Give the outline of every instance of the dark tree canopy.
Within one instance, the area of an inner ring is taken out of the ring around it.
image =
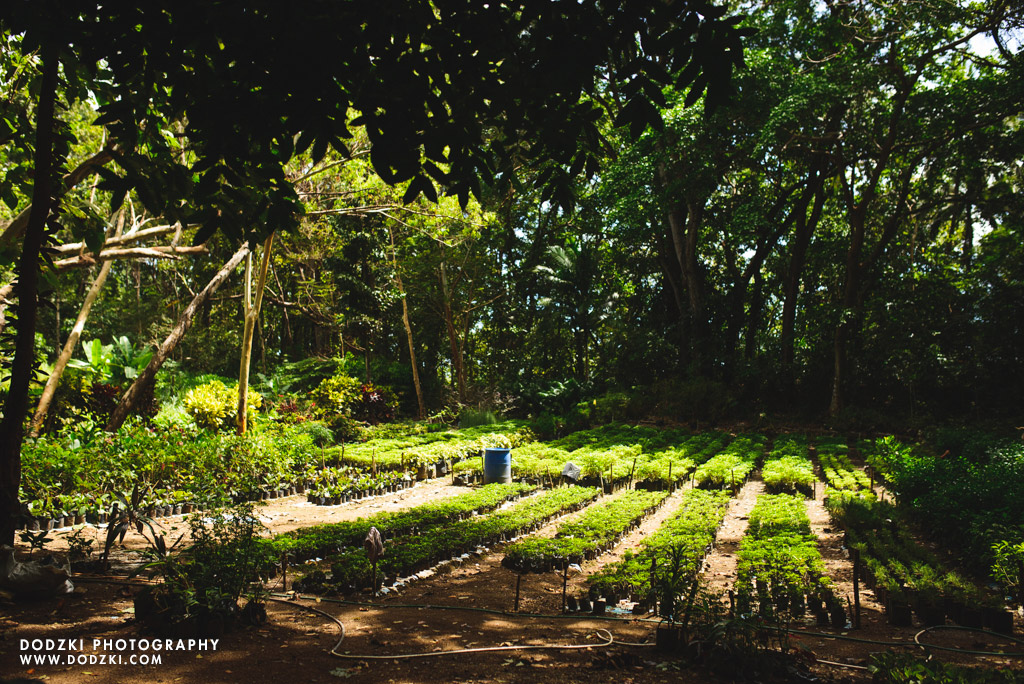
[[[436,197],[438,187],[465,200],[485,183],[515,183],[516,169],[526,164],[547,167],[540,177],[549,195],[568,205],[572,200],[571,172],[595,172],[601,152],[599,91],[611,88],[625,95],[620,120],[640,132],[647,123],[659,124],[662,86],[691,87],[694,99],[706,90],[710,104],[725,98],[732,68],[741,61],[740,30],[712,3],[627,0],[592,2],[529,0],[524,2],[426,1],[264,1],[244,4],[200,1],[165,3],[104,2],[45,19],[38,2],[10,2],[0,19],[11,33],[25,33],[23,50],[50,41],[60,48],[67,79],[91,90],[99,100],[121,170],[104,173],[117,202],[129,188],[137,188],[150,210],[203,224],[200,239],[224,226],[231,234],[263,233],[293,225],[297,202],[281,166],[294,154],[311,148],[316,161],[331,147],[343,151],[355,125],[366,129],[375,170],[388,184],[412,180],[406,198]]]

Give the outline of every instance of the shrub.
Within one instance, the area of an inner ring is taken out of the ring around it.
[[[333,414],[339,414],[350,415],[352,411],[362,400],[362,390],[359,381],[342,372],[322,381],[310,394],[310,398],[314,404],[314,413],[320,416],[329,416]]]
[[[220,380],[214,380],[189,390],[185,395],[184,404],[185,408],[192,417],[198,427],[210,430],[230,429],[235,426],[237,413],[238,389],[237,384],[231,387],[225,386]],[[249,388],[248,393],[247,420],[251,423],[262,402],[262,396]]]
[[[365,435],[365,431],[363,427],[359,422],[345,414],[338,414],[324,420],[329,429],[333,432],[335,442],[350,442],[363,441]]]
[[[561,422],[550,412],[544,411],[537,416],[532,425],[532,429],[541,437],[545,439],[551,439],[557,436]]]
[[[390,388],[367,383],[360,386],[359,390],[361,394],[356,409],[357,417],[371,424],[377,424],[395,419],[398,402]]]
[[[163,405],[159,411],[152,419],[154,425],[164,429],[176,428],[188,432],[195,430],[197,426],[191,414],[181,402],[171,402]]]
[[[203,515],[194,515],[188,520],[193,544],[187,551],[173,555],[161,543],[155,546],[155,561],[148,566],[165,581],[153,589],[147,588],[136,597],[136,615],[159,633],[168,631],[177,623],[191,623],[197,633],[217,633],[241,616],[257,624],[265,620],[261,580],[273,563],[270,547],[261,541],[260,535],[264,529],[251,504],[242,504],[217,512],[208,526]],[[250,600],[244,611],[239,607],[239,600],[248,596]]]

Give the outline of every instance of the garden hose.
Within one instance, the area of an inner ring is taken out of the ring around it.
[[[1009,635],[995,634],[987,630],[976,628],[951,625],[934,625],[920,630],[914,637],[914,643],[926,651],[931,649],[983,656],[1024,657],[1024,652],[1004,652],[967,650],[951,647],[922,643],[919,638],[927,632],[941,629],[952,630],[978,632],[990,635],[1019,644],[1024,644],[1024,640],[1018,639]]]
[[[287,594],[273,593],[270,595],[285,598],[293,597],[311,600],[363,607],[384,609],[393,608],[452,610],[478,612],[509,617],[517,617],[541,619],[555,619],[600,620],[624,622],[643,622],[659,624],[664,621],[656,619],[620,617],[605,615],[595,615],[583,613],[575,614],[547,614],[516,612],[472,606],[456,606],[433,604],[415,604],[360,602],[333,598],[304,596],[297,594]]]
[[[352,601],[322,597],[312,597],[299,595],[276,594],[272,596],[299,598],[306,600],[315,600],[353,606],[384,609],[393,608],[455,610],[486,613],[508,617],[519,617],[533,619],[588,619],[627,622],[637,622],[659,624],[664,621],[648,618],[634,618],[610,616],[598,616],[586,614],[554,614],[518,613],[474,606],[451,606],[432,604],[392,604]],[[904,642],[900,641],[869,639],[845,635],[788,628],[782,630],[792,635],[816,637],[884,646],[947,650],[969,655],[992,656],[1024,657],[1024,653],[1004,653],[933,646],[919,642],[920,635],[931,630],[942,628],[976,632],[1010,640],[1020,644],[1024,641],[1008,636],[994,633],[985,629],[954,626],[937,626],[927,628],[917,633],[913,641]],[[631,646],[653,646],[653,643],[628,643],[615,640],[616,644]],[[828,664],[836,664],[842,666],[847,664],[819,661]]]
[[[303,609],[327,618],[335,623],[339,628],[341,636],[336,644],[329,652],[332,656],[345,659],[366,660],[396,660],[462,654],[530,650],[576,650],[596,648],[605,648],[616,644],[627,646],[647,646],[651,644],[637,644],[619,641],[607,630],[601,629],[595,630],[595,635],[605,641],[595,644],[547,644],[502,646],[471,648],[426,652],[388,655],[368,655],[339,653],[338,649],[345,639],[345,627],[340,619],[320,609],[277,597],[268,597],[268,600]]]

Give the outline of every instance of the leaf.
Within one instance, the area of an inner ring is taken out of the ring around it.
[[[340,678],[350,678],[355,672],[354,670],[339,667],[332,670],[328,673],[334,676]]]

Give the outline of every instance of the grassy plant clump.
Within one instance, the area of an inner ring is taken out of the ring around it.
[[[581,563],[585,560],[594,558],[614,544],[617,540],[660,506],[667,496],[667,492],[628,490],[591,507],[577,519],[563,524],[559,527],[554,538],[529,538],[510,545],[505,550],[504,566],[520,572],[543,572],[563,567],[568,563]]]

